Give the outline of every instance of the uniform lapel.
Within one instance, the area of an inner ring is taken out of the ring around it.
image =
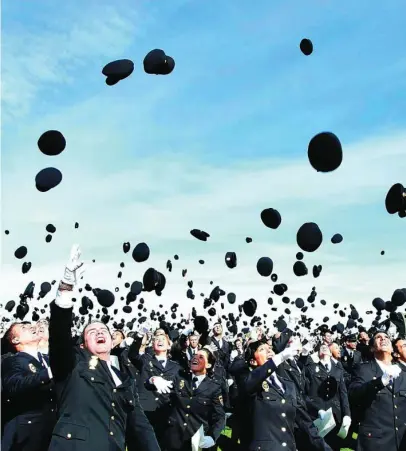
[[[195,393],[202,393],[208,390],[210,383],[209,385],[209,380],[208,376],[206,376],[199,385],[197,389],[196,388]]]

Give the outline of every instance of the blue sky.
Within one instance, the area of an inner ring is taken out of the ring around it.
[[[2,235],[2,282],[0,292],[5,301],[16,296],[30,280],[42,281],[58,278],[72,242],[80,241],[86,259],[96,258],[87,275],[89,283],[114,289],[120,261],[126,261],[127,281],[139,280],[150,265],[163,270],[167,259],[177,252],[181,257],[160,301],[186,301],[186,280],[194,279],[197,293],[208,293],[210,280],[237,294],[240,301],[253,297],[266,300],[273,285],[256,275],[255,262],[264,255],[274,259],[279,278],[289,284],[291,299],[307,296],[314,285],[323,299],[355,303],[366,310],[375,295],[388,300],[394,289],[405,285],[405,221],[385,213],[384,197],[391,184],[406,181],[406,59],[404,55],[406,3],[398,0],[385,3],[375,0],[351,2],[315,1],[243,1],[95,1],[4,1],[2,5],[2,229],[11,229],[10,236]],[[295,235],[302,222],[317,221],[326,237],[321,250],[306,257],[306,265],[324,264],[320,279],[294,277],[291,270],[297,250]],[[307,144],[314,134],[327,130],[338,134],[344,149],[344,163],[335,173],[318,175],[307,162]],[[153,48],[161,48],[176,59],[176,68],[169,77],[146,76],[141,67],[144,55]],[[133,75],[112,88],[105,85],[101,70],[108,61],[127,57],[136,62]],[[67,149],[59,157],[44,157],[36,147],[37,138],[47,129],[61,129],[67,140]],[[50,193],[36,193],[33,180],[39,169],[54,165],[64,173],[63,183]],[[148,242],[152,252],[150,262],[137,265],[121,253],[122,242]],[[262,208],[275,207],[282,213],[282,226],[276,231],[265,229],[259,218]],[[24,277],[12,253],[21,244],[27,245],[33,269]],[[239,255],[239,267],[231,271],[224,266],[224,253],[232,249]],[[208,243],[196,242],[188,233],[193,228],[205,229],[212,235]],[[303,37],[312,39],[315,52],[307,58],[297,48]],[[52,243],[44,244],[45,225],[51,222],[58,228]],[[343,245],[333,246],[328,240],[337,231],[344,235]],[[178,274],[186,266],[191,276],[185,280]],[[246,235],[255,238],[251,246],[245,243]],[[73,230],[74,221],[80,221],[80,230]],[[207,262],[203,267],[196,263],[201,257]]]

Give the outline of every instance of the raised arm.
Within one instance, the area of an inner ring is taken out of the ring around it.
[[[72,324],[73,302],[72,300],[73,288],[83,273],[84,267],[80,259],[81,252],[79,246],[75,245],[72,247],[70,259],[65,268],[64,276],[58,287],[56,298],[50,305],[49,345],[49,356],[52,373],[56,382],[63,380],[70,374],[75,364],[75,353],[72,344],[72,337],[71,332]]]

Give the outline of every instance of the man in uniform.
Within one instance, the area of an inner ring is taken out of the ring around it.
[[[361,352],[356,349],[357,345],[357,340],[355,335],[350,335],[345,337],[344,344],[341,357],[341,362],[345,371],[352,377],[353,374],[356,367],[362,363],[362,356]]]
[[[53,373],[58,400],[58,420],[54,429],[49,451],[123,451],[127,450],[148,451],[160,451],[154,432],[140,405],[134,380],[111,365],[110,352],[112,348],[112,337],[106,325],[101,322],[90,323],[84,329],[82,335],[83,342],[78,349],[72,347],[71,334],[73,304],[72,299],[72,288],[80,278],[83,270],[83,264],[80,260],[80,250],[78,246],[73,246],[70,260],[65,269],[64,277],[59,285],[56,300],[51,303],[51,311],[49,333],[49,351],[51,368]]]
[[[328,433],[324,440],[335,450],[340,450],[347,435],[351,424],[351,416],[350,409],[343,371],[332,361],[330,349],[327,345],[322,345],[319,350],[319,362],[307,366],[305,371],[306,377],[306,402],[310,416],[314,420],[318,418],[320,410],[325,411],[331,408],[336,423],[336,427]]]
[[[355,372],[349,391],[350,400],[361,407],[361,414],[358,437],[357,451],[375,451],[379,449],[387,451],[404,451],[406,447],[406,373],[401,371],[400,367],[392,362],[392,345],[388,335],[384,332],[378,331],[372,338],[370,342],[374,359],[359,366]]]
[[[42,451],[48,448],[56,418],[56,400],[53,392],[52,375],[47,357],[38,352],[38,345],[41,339],[37,332],[37,326],[28,322],[13,323],[6,333],[4,338],[8,342],[9,348],[15,350],[15,354],[5,359],[2,363],[2,389],[4,424],[4,433],[2,441],[2,449],[6,451],[10,450],[29,451]]]
[[[395,339],[393,343],[393,354],[397,363],[398,363],[400,367],[403,372],[406,372],[406,339],[400,337],[396,339]]]

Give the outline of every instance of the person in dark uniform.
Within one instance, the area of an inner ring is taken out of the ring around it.
[[[215,349],[216,360],[214,370],[214,378],[220,383],[225,407],[228,412],[231,408],[229,396],[228,373],[228,368],[230,363],[231,345],[223,336],[223,327],[220,320],[213,325],[213,334],[210,338],[209,342]]]
[[[6,333],[4,338],[16,353],[5,359],[2,363],[2,391],[4,426],[2,442],[2,449],[6,451],[42,451],[48,448],[56,419],[56,401],[53,391],[52,374],[47,357],[38,352],[38,345],[41,338],[37,333],[36,325],[28,322],[13,323]]]
[[[113,341],[113,346],[116,342],[111,351],[111,358],[116,360],[115,364],[112,360],[113,365],[122,372],[127,373],[131,377],[135,379],[138,384],[139,377],[139,372],[133,364],[129,358],[129,346],[126,344],[127,340],[131,340],[132,338],[129,333],[126,339],[123,332],[120,330],[112,333]],[[121,339],[124,335],[124,340]]]
[[[403,372],[406,372],[406,339],[400,337],[396,339],[395,339],[393,343],[393,356]]]
[[[50,364],[54,379],[58,405],[58,420],[54,428],[49,451],[123,451],[127,450],[148,451],[160,451],[154,432],[140,405],[134,380],[112,366],[110,359],[112,344],[112,337],[106,325],[101,322],[92,322],[85,327],[82,333],[82,343],[79,348],[72,348],[71,333],[73,304],[72,299],[72,291],[76,281],[80,279],[84,264],[80,262],[80,248],[73,246],[70,260],[65,269],[64,277],[59,286],[56,298],[50,305],[49,348]]]
[[[175,362],[168,358],[168,352],[171,348],[172,344],[169,337],[163,329],[157,329],[154,334],[152,342],[153,356],[140,352],[140,348],[145,344],[148,336],[139,334],[129,348],[128,358],[140,372],[138,387],[139,396],[141,405],[146,415],[154,429],[159,443],[162,447],[162,441],[165,430],[169,413],[170,405],[169,393],[164,392],[156,393],[145,388],[145,382],[154,376],[159,376],[168,381],[172,381],[180,371],[180,366]]]
[[[356,349],[357,343],[355,334],[345,337],[343,350],[342,348],[341,361],[342,365],[345,371],[352,377],[353,374],[356,367],[362,363],[362,356],[361,352]]]
[[[359,334],[358,338],[358,342],[356,348],[356,350],[360,352],[362,357],[362,362],[370,361],[373,357],[369,343],[370,338],[367,332],[362,330]]]
[[[248,449],[265,451],[282,450],[296,451],[298,445],[307,451],[320,450],[330,450],[330,448],[318,434],[317,430],[297,395],[294,383],[290,380],[277,376],[276,369],[282,362],[289,358],[293,358],[297,354],[299,347],[294,343],[290,344],[286,349],[275,355],[268,344],[256,340],[249,345],[246,354],[246,360],[250,366],[245,375],[244,389],[247,396],[250,400],[249,408],[251,419],[249,426],[251,437],[251,441]],[[295,428],[299,428],[307,439],[307,442],[296,445],[294,432]]]
[[[191,372],[180,372],[171,383],[159,376],[150,378],[147,383],[148,388],[161,391],[163,385],[165,390],[171,389],[172,410],[169,418],[165,436],[166,450],[190,451],[192,437],[197,434],[203,424],[204,435],[199,440],[201,448],[206,449],[214,446],[225,426],[225,414],[220,385],[208,376],[208,371],[214,367],[215,359],[213,353],[206,347],[196,353],[190,363]]]
[[[319,352],[319,362],[307,365],[305,370],[306,380],[306,403],[309,414],[313,420],[319,418],[319,411],[326,411],[331,408],[337,426],[324,438],[333,450],[340,450],[347,435],[351,424],[351,416],[347,390],[345,383],[343,371],[332,361],[330,351],[328,345],[321,345]]]
[[[406,447],[406,373],[401,370],[399,366],[393,363],[391,354],[393,350],[391,342],[386,332],[377,332],[370,341],[370,345],[373,350],[374,359],[359,366],[356,371],[349,390],[350,401],[362,406],[357,445],[357,451],[374,451],[378,450],[393,451],[404,451]]]

